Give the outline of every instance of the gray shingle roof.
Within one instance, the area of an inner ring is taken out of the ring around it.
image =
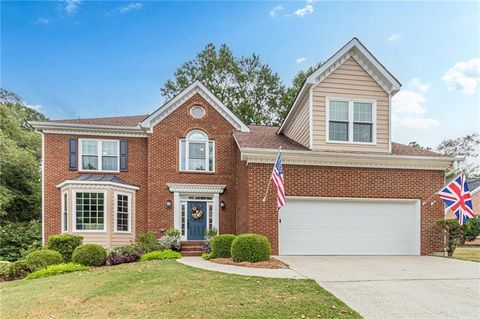
[[[138,185],[132,184],[125,181],[119,177],[115,175],[107,174],[82,174],[72,180],[81,181],[86,181],[93,182],[91,181],[102,182],[111,182],[125,185],[134,186],[138,187]]]

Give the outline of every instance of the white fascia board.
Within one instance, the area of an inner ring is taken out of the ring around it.
[[[180,93],[159,108],[153,113],[140,123],[140,126],[146,129],[150,132],[152,132],[154,126],[160,122],[181,105],[186,96],[193,92],[201,94],[207,101],[210,100],[213,107],[228,121],[239,130],[243,132],[250,132],[250,129],[231,111],[209,90],[199,81],[197,80]]]
[[[93,181],[71,180],[67,180],[55,186],[58,188],[63,188],[63,187],[72,185],[79,186],[96,186],[94,187],[111,186],[116,187],[133,190],[139,190],[139,187],[131,185],[128,185],[119,183],[104,181]]]
[[[29,124],[38,131],[55,134],[74,134],[97,135],[122,136],[143,137],[147,137],[146,131],[139,126],[132,127],[122,126],[93,125],[89,124],[63,123],[57,122],[50,122],[30,121]]]
[[[282,150],[282,161],[284,164],[301,165],[326,166],[363,167],[394,168],[413,169],[421,169],[444,170],[450,167],[455,158],[416,156],[377,154],[345,153],[340,152],[336,153],[330,152]],[[249,163],[274,163],[277,150],[269,149],[241,148],[241,159]]]

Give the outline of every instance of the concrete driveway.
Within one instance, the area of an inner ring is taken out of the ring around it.
[[[286,263],[294,270],[306,277],[314,279],[323,287],[335,295],[366,318],[480,318],[480,263],[471,262],[437,257],[414,256],[281,256],[277,257]]]

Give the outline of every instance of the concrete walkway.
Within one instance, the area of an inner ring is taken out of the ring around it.
[[[307,279],[305,277],[294,271],[290,269],[268,269],[254,268],[244,267],[229,265],[219,264],[211,262],[205,260],[200,257],[181,257],[183,258],[176,260],[180,263],[197,268],[213,271],[247,276],[255,276],[277,278]]]
[[[277,258],[288,264],[292,269],[305,276],[314,279],[323,287],[335,295],[367,319],[402,318],[466,318],[480,318],[480,263],[438,257],[418,256],[281,256]]]

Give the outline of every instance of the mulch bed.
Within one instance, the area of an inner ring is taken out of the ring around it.
[[[285,269],[289,268],[288,265],[274,258],[270,258],[270,260],[253,263],[244,261],[245,262],[234,262],[232,258],[214,258],[209,260],[209,261],[220,264],[224,264],[237,266],[254,268],[277,269]]]

